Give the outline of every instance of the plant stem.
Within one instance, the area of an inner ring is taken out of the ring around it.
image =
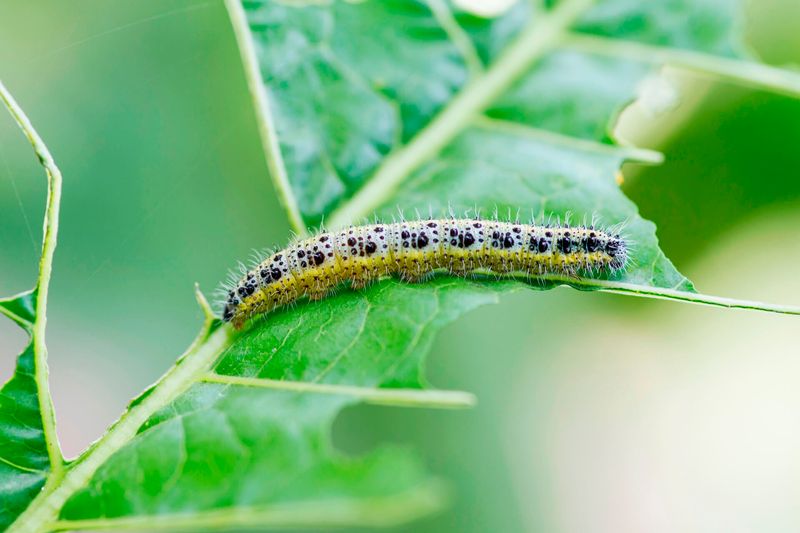
[[[50,474],[46,484],[57,483],[63,474],[64,464],[56,430],[55,415],[49,385],[49,375],[45,337],[47,317],[47,306],[53,259],[57,241],[62,181],[62,176],[51,154],[24,112],[0,80],[0,97],[17,123],[28,139],[46,172],[48,180],[48,189],[43,231],[43,243],[35,294],[35,317],[31,334],[34,357],[34,376],[38,392],[37,396],[41,415],[44,437],[50,464]]]
[[[566,48],[589,54],[619,57],[646,63],[667,63],[695,71],[714,74],[730,80],[768,89],[789,96],[800,97],[800,73],[746,60],[725,58],[699,52],[579,33],[572,33],[564,37],[561,44]]]
[[[202,378],[205,382],[229,385],[244,386],[304,393],[329,394],[357,397],[367,403],[407,407],[440,408],[464,408],[473,407],[476,402],[475,396],[469,392],[457,391],[398,388],[381,388],[319,383],[278,380],[264,378],[244,377],[210,373]]]
[[[230,327],[222,326],[203,340],[204,328],[199,338],[180,359],[182,364],[173,366],[156,384],[148,395],[140,402],[123,414],[117,422],[103,435],[99,441],[68,467],[58,485],[48,493],[42,492],[8,529],[8,533],[32,533],[44,531],[56,520],[61,509],[69,497],[85,486],[96,471],[107,459],[131,440],[136,434],[139,428],[157,411],[169,403],[205,374],[217,358],[230,344],[232,338]]]
[[[778,314],[800,315],[800,306],[776,304],[757,301],[737,299],[684,291],[654,287],[650,287],[625,283],[599,280],[598,287],[605,292],[658,299],[677,301],[694,304],[733,309],[753,310],[770,312]]]
[[[529,284],[533,284],[532,279],[556,282],[580,290],[596,290],[610,293],[674,301],[714,307],[771,312],[777,314],[800,315],[800,306],[776,304],[757,301],[729,298],[673,289],[641,285],[610,280],[569,277],[557,274],[537,276],[533,278],[529,275],[524,273],[511,273],[510,277]],[[477,271],[477,276],[489,279],[496,279],[495,275],[487,271]]]

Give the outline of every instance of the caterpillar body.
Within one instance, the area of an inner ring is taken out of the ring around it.
[[[519,271],[534,276],[553,274],[572,276],[580,274],[595,275],[600,272],[613,273],[626,267],[628,245],[619,235],[590,226],[541,225],[493,220],[445,218],[354,226],[335,232],[325,232],[297,242],[269,256],[244,274],[227,292],[222,318],[238,329],[251,317],[291,303],[305,296],[312,300],[322,299],[342,282],[349,281],[352,288],[359,289],[380,278],[395,275],[407,282],[417,282],[425,279],[435,271],[442,270],[457,276],[466,276],[478,269],[501,275]]]

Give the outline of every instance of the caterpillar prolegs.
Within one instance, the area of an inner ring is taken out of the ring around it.
[[[407,282],[421,281],[439,269],[457,276],[466,276],[476,270],[484,270],[500,275],[521,271],[535,277],[550,274],[573,276],[580,274],[595,275],[600,272],[612,273],[626,267],[628,245],[619,235],[590,226],[575,227],[528,224],[492,220],[447,218],[355,226],[335,232],[326,232],[298,242],[271,255],[251,269],[227,292],[222,319],[239,328],[251,317],[291,303],[304,296],[314,300],[322,299],[341,282],[349,281],[352,288],[359,289],[382,277],[394,275]]]

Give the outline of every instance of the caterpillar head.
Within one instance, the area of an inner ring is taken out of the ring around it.
[[[231,303],[226,303],[223,310],[222,317],[223,322],[230,322],[234,316],[235,310],[235,305]]]
[[[230,290],[227,294],[222,313],[222,320],[225,322],[230,322],[234,317],[238,307],[242,302],[243,300],[248,294],[249,287],[240,283],[234,288]]]
[[[611,258],[610,267],[614,270],[618,270],[623,269],[627,261],[627,254],[628,256],[627,246],[624,240],[618,235],[614,235],[609,238],[605,246],[605,251]]]

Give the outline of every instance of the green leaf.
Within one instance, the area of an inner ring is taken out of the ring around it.
[[[109,527],[126,522],[124,517],[140,517],[136,523],[145,527],[171,527],[177,523],[186,524],[186,514],[193,513],[192,526],[201,528],[210,517],[226,516],[229,523],[240,525],[309,526],[337,523],[387,525],[431,511],[441,504],[443,491],[407,450],[382,449],[363,457],[343,457],[330,443],[330,426],[340,410],[361,400],[386,404],[460,406],[471,401],[467,394],[438,392],[439,398],[419,389],[423,381],[421,365],[435,332],[467,310],[497,300],[496,289],[477,283],[468,286],[441,278],[428,287],[386,282],[365,293],[346,292],[338,298],[301,306],[275,315],[261,327],[250,329],[235,341],[209,375],[165,409],[155,414],[141,429],[136,438],[100,468],[87,488],[75,495],[64,508],[61,527]],[[292,390],[297,383],[305,384],[302,391]]]
[[[49,459],[38,398],[38,387],[35,377],[35,366],[34,347],[31,341],[18,357],[13,377],[0,389],[0,482],[0,527],[6,528],[28,504],[43,486],[50,467]],[[0,300],[0,311],[30,333],[35,316],[35,296],[32,290],[9,299]]]
[[[643,3],[636,0],[604,0],[599,2],[582,17],[576,26],[578,31],[615,39],[635,41],[652,45],[694,50],[720,56],[747,57],[742,35],[742,11],[743,3],[739,0],[665,0],[658,2]]]
[[[394,203],[392,195],[397,186],[467,128],[480,113],[571,136],[610,142],[609,127],[620,108],[635,97],[637,84],[668,60],[711,71],[739,69],[743,78],[752,73],[755,84],[766,74],[785,82],[782,90],[800,92],[800,76],[746,61],[730,63],[733,51],[744,48],[731,21],[736,18],[739,2],[714,0],[649,3],[605,0],[592,9],[590,1],[560,1],[558,11],[545,13],[521,2],[499,20],[456,14],[472,47],[463,47],[425,4],[400,0],[391,2],[333,2],[301,7],[288,3],[248,2],[248,18],[256,46],[253,59],[269,101],[262,113],[271,112],[280,150],[271,156],[282,160],[302,219],[313,225],[336,208],[328,220],[337,226],[370,214],[384,202]],[[485,63],[479,72],[468,73],[474,57]],[[625,38],[614,38],[614,30]]]
[[[36,306],[36,297],[35,290],[30,290],[7,299],[0,299],[0,313],[4,314],[22,328],[29,332],[31,329],[36,317],[35,304]]]
[[[48,479],[58,480],[63,473],[63,461],[55,431],[54,415],[50,397],[44,331],[47,298],[53,254],[56,242],[61,176],[47,149],[19,107],[1,82],[0,98],[29,140],[48,174],[48,203],[45,218],[44,236],[40,268],[35,288],[7,299],[0,299],[0,314],[7,316],[30,335],[30,341],[18,357],[13,375],[0,389],[0,528],[5,529],[23,512],[42,489]]]
[[[296,7],[280,3],[255,3],[248,11],[249,22],[258,47],[260,70],[269,87],[270,102],[273,106],[283,160],[301,211],[307,221],[318,221],[344,196],[350,196],[363,184],[392,148],[414,135],[453,95],[467,80],[466,68],[454,46],[425,5],[403,0],[391,0],[387,2],[333,2],[323,6]]]
[[[558,216],[598,216],[606,224],[624,223],[633,247],[633,266],[616,279],[563,279],[553,276],[527,284],[537,290],[561,284],[698,303],[800,314],[799,309],[699,295],[659,249],[654,224],[642,219],[615,183],[624,160],[659,163],[661,154],[616,144],[610,130],[619,108],[635,97],[638,84],[666,60],[791,93],[800,86],[787,72],[735,58],[726,23],[733,12],[726,3],[721,22],[705,23],[711,4],[680,2],[683,20],[699,20],[701,25],[670,23],[656,3],[562,1],[553,9],[522,2],[497,19],[481,18],[450,7],[443,1],[290,2],[226,0],[255,103],[269,168],[290,219],[299,233],[324,220],[337,227],[374,214],[389,216],[400,209],[440,212],[448,208]],[[196,340],[157,383],[133,401],[117,423],[36,498],[14,529],[132,529],[384,525],[410,520],[440,507],[447,493],[408,450],[384,447],[360,457],[343,456],[330,441],[330,427],[340,410],[361,401],[400,406],[465,407],[475,402],[467,392],[426,390],[423,361],[435,332],[461,315],[526,284],[513,280],[439,278],[417,286],[386,280],[370,288],[275,312],[240,334],[217,322],[201,294],[197,296],[207,318]]]

